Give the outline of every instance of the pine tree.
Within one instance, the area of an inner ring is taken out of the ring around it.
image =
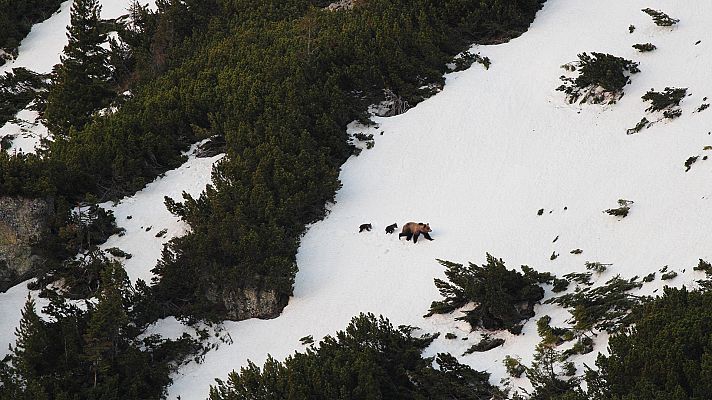
[[[84,352],[84,357],[90,364],[94,388],[98,385],[100,376],[112,370],[115,360],[121,349],[124,338],[121,333],[129,321],[123,304],[124,290],[127,284],[126,275],[120,264],[112,262],[102,273],[102,288],[98,298],[98,302],[92,311],[84,338],[85,343]]]
[[[65,47],[61,58],[62,64],[57,64],[52,73],[52,82],[47,97],[47,102],[44,117],[50,130],[56,134],[67,135],[72,127],[79,129],[89,122],[94,111],[108,105],[113,95],[110,84],[111,74],[107,59],[108,51],[101,45],[107,42],[107,35],[100,19],[100,6],[97,0],[75,0],[71,10],[71,24],[67,28],[68,43]]]
[[[47,334],[44,321],[36,314],[34,298],[33,300],[29,294],[22,312],[22,317],[19,325],[15,330],[15,334],[17,338],[16,344],[12,349],[12,355],[13,365],[24,378],[28,381],[35,379],[42,375],[48,366],[45,353],[49,346],[49,338]]]

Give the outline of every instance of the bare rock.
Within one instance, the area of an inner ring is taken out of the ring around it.
[[[222,136],[213,136],[204,143],[200,145],[195,152],[195,156],[198,158],[207,158],[212,157],[225,152],[226,144],[226,139]]]
[[[354,5],[354,1],[352,0],[339,0],[328,5],[326,8],[327,9],[331,11],[348,10],[353,9]]]
[[[45,259],[34,251],[36,245],[42,241],[49,232],[49,223],[54,213],[54,207],[52,199],[33,199],[2,196],[0,200],[0,292],[4,292],[9,288],[22,281],[31,277],[44,264]]]
[[[224,307],[225,317],[230,320],[238,321],[253,318],[270,319],[279,316],[288,301],[288,296],[279,294],[275,289],[265,289],[250,287],[238,289],[229,289],[213,290],[208,293],[208,299]]]

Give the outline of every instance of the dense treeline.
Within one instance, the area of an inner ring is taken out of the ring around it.
[[[420,354],[433,340],[432,335],[421,338],[412,336],[409,327],[395,329],[385,318],[376,319],[372,314],[362,315],[353,318],[346,330],[337,332],[336,337],[327,336],[316,348],[310,348],[304,353],[296,353],[281,363],[269,357],[262,370],[251,363],[238,373],[232,371],[227,382],[218,381],[217,387],[211,388],[210,400],[265,399],[433,399],[490,399],[500,392],[488,383],[489,373],[476,371],[465,365],[459,364],[455,358],[448,354],[439,353],[435,359],[439,368],[433,368],[433,358],[422,358]]]
[[[155,336],[143,336],[146,326],[140,322],[142,309],[137,306],[134,297],[142,295],[145,285],[137,289],[130,285],[122,266],[116,262],[102,258],[95,260],[100,265],[100,288],[95,302],[86,302],[84,308],[59,296],[52,296],[50,304],[42,310],[49,318],[40,317],[37,313],[34,301],[29,298],[23,310],[20,325],[16,328],[17,342],[0,365],[0,400],[85,399],[164,399],[165,388],[171,381],[169,375],[176,366],[175,361],[196,350],[196,344],[186,336],[174,341],[161,339]]]
[[[58,9],[63,0],[0,0],[0,51],[4,52],[12,56],[17,56],[17,49],[21,41],[30,31],[33,24],[40,22],[48,18]],[[7,59],[0,54],[0,65],[4,64]]]
[[[595,369],[587,369],[583,378],[557,375],[559,361],[552,349],[547,350],[555,356],[545,360],[540,359],[534,374],[527,373],[535,388],[528,399],[547,400],[684,400],[708,399],[712,397],[712,341],[712,291],[691,291],[666,287],[663,296],[647,301],[636,314],[635,327],[613,336],[609,339],[609,352],[607,356],[599,354]]]

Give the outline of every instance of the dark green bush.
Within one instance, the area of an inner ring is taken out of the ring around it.
[[[570,293],[547,300],[547,304],[557,304],[568,309],[573,318],[574,329],[582,332],[589,331],[593,329],[604,330],[610,333],[616,332],[629,326],[634,322],[634,315],[630,312],[643,302],[641,298],[628,292],[632,290],[641,288],[642,284],[633,280],[625,280],[617,276],[602,285],[594,288],[590,287],[579,288],[574,293]]]
[[[631,46],[640,52],[649,52],[654,50],[658,47],[650,43],[645,43],[643,44],[633,44],[635,45]]]
[[[480,327],[487,329],[512,329],[523,320],[534,316],[533,306],[544,297],[544,291],[532,277],[506,268],[502,260],[487,254],[487,263],[480,266],[470,263],[466,266],[448,261],[438,260],[438,262],[446,268],[445,273],[449,282],[435,278],[435,283],[445,300],[432,302],[428,315],[449,313],[465,306],[471,302],[475,303],[474,309],[464,311],[465,316],[458,318],[469,323],[473,330]]]
[[[674,25],[679,22],[679,19],[674,19],[665,13],[658,10],[654,10],[650,8],[647,8],[640,10],[651,16],[655,24],[659,26],[670,26]]]
[[[656,92],[652,89],[642,96],[643,101],[650,101],[651,105],[645,110],[651,112],[658,112],[662,111],[665,118],[673,119],[681,115],[681,110],[679,107],[680,102],[687,95],[687,88],[673,88],[667,87],[661,92]]]
[[[590,398],[599,399],[660,400],[665,399],[703,399],[712,397],[712,370],[710,366],[712,351],[710,340],[712,336],[712,292],[690,292],[684,287],[680,289],[666,288],[663,296],[645,305],[635,327],[609,339],[610,356],[600,356],[596,362],[605,388],[604,395]]]
[[[565,93],[569,102],[573,103],[579,101],[580,103],[613,104],[623,96],[623,87],[630,82],[629,74],[639,73],[638,63],[619,57],[608,54],[592,52],[591,55],[584,53],[578,55],[579,60],[574,64],[568,64],[578,71],[578,76],[574,78],[562,77],[560,78],[564,83],[556,89]]]
[[[219,381],[210,391],[210,400],[265,399],[372,399],[489,399],[499,391],[488,383],[489,374],[476,371],[465,365],[459,364],[455,358],[448,354],[439,354],[434,359],[421,357],[421,351],[432,341],[432,337],[418,338],[411,336],[411,329],[404,328],[394,329],[387,319],[377,319],[371,313],[353,318],[345,331],[337,332],[335,337],[328,336],[316,347],[290,356],[283,362],[279,362],[270,357],[261,370],[252,363],[238,371],[230,373],[227,382]],[[439,365],[437,369],[433,367],[433,360]]]

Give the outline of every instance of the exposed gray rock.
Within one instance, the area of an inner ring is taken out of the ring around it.
[[[44,264],[45,259],[33,251],[36,244],[43,240],[49,232],[49,224],[54,212],[53,200],[45,199],[32,199],[1,196],[0,201],[0,292],[3,292],[14,285],[32,276],[35,271]]]
[[[226,147],[226,141],[224,137],[219,135],[216,135],[207,140],[205,143],[201,144],[195,152],[195,156],[198,158],[204,158],[211,157],[215,156],[219,154],[225,153]]]
[[[288,296],[278,294],[276,290],[265,290],[253,288],[243,288],[241,289],[230,289],[214,290],[207,294],[208,299],[224,306],[227,319],[237,321],[252,318],[270,319],[279,316],[288,301]]]
[[[332,3],[326,7],[329,11],[348,10],[353,9],[354,5],[354,1],[352,0],[340,0]]]

